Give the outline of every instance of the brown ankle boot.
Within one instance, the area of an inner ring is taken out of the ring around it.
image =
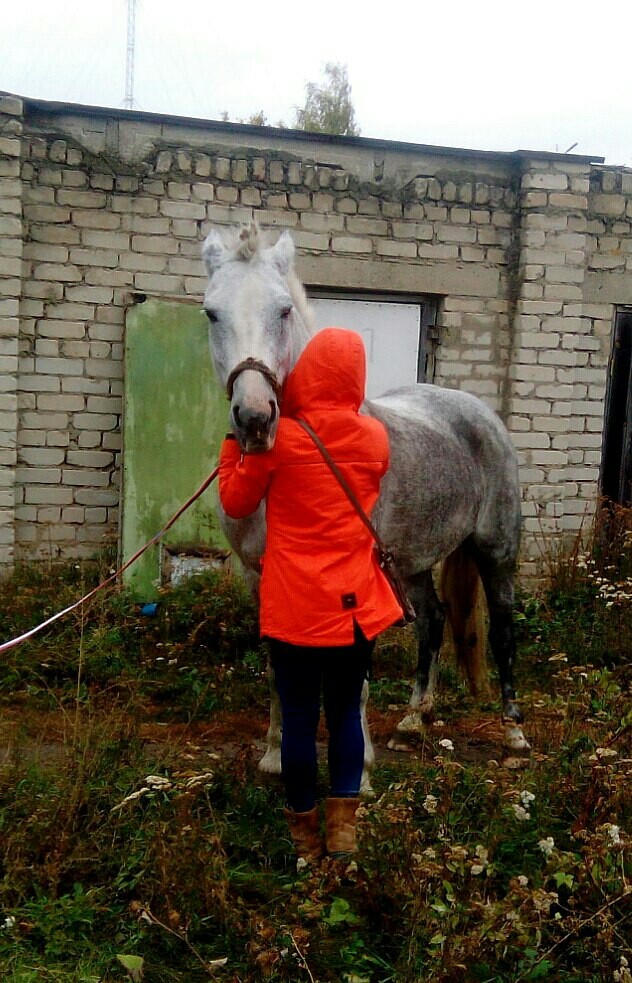
[[[326,843],[328,853],[332,855],[340,855],[356,852],[356,812],[359,805],[359,798],[332,798],[326,799]]]
[[[289,809],[283,810],[288,823],[292,840],[295,846],[298,857],[310,862],[320,859],[324,853],[324,846],[319,827],[319,820],[318,809],[316,805],[311,811],[299,813]]]

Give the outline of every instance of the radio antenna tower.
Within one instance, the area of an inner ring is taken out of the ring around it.
[[[135,28],[136,0],[127,0],[127,38],[126,61],[126,71],[124,108],[129,110],[133,109],[135,104],[134,93],[134,73],[135,51]]]

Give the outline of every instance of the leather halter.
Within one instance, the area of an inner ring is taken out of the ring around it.
[[[280,401],[281,393],[281,386],[272,370],[263,362],[250,356],[236,365],[229,375],[226,384],[226,388],[228,399],[232,400],[234,384],[238,376],[244,371],[248,370],[257,371],[264,376],[274,392],[278,403]]]

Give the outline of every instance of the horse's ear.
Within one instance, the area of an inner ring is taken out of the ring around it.
[[[210,277],[214,273],[221,264],[226,253],[226,249],[218,233],[213,229],[207,237],[202,246],[202,257]]]
[[[291,236],[288,231],[284,231],[281,235],[276,243],[271,250],[271,255],[275,263],[282,275],[286,275],[293,264],[295,252],[294,244]]]

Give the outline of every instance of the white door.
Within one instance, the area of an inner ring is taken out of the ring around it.
[[[421,308],[419,304],[337,298],[333,299],[313,297],[309,299],[315,313],[316,325],[318,329],[330,326],[341,327],[357,331],[364,340],[367,356],[367,394],[369,398],[378,396],[393,388],[417,383],[418,362],[421,331]]]

